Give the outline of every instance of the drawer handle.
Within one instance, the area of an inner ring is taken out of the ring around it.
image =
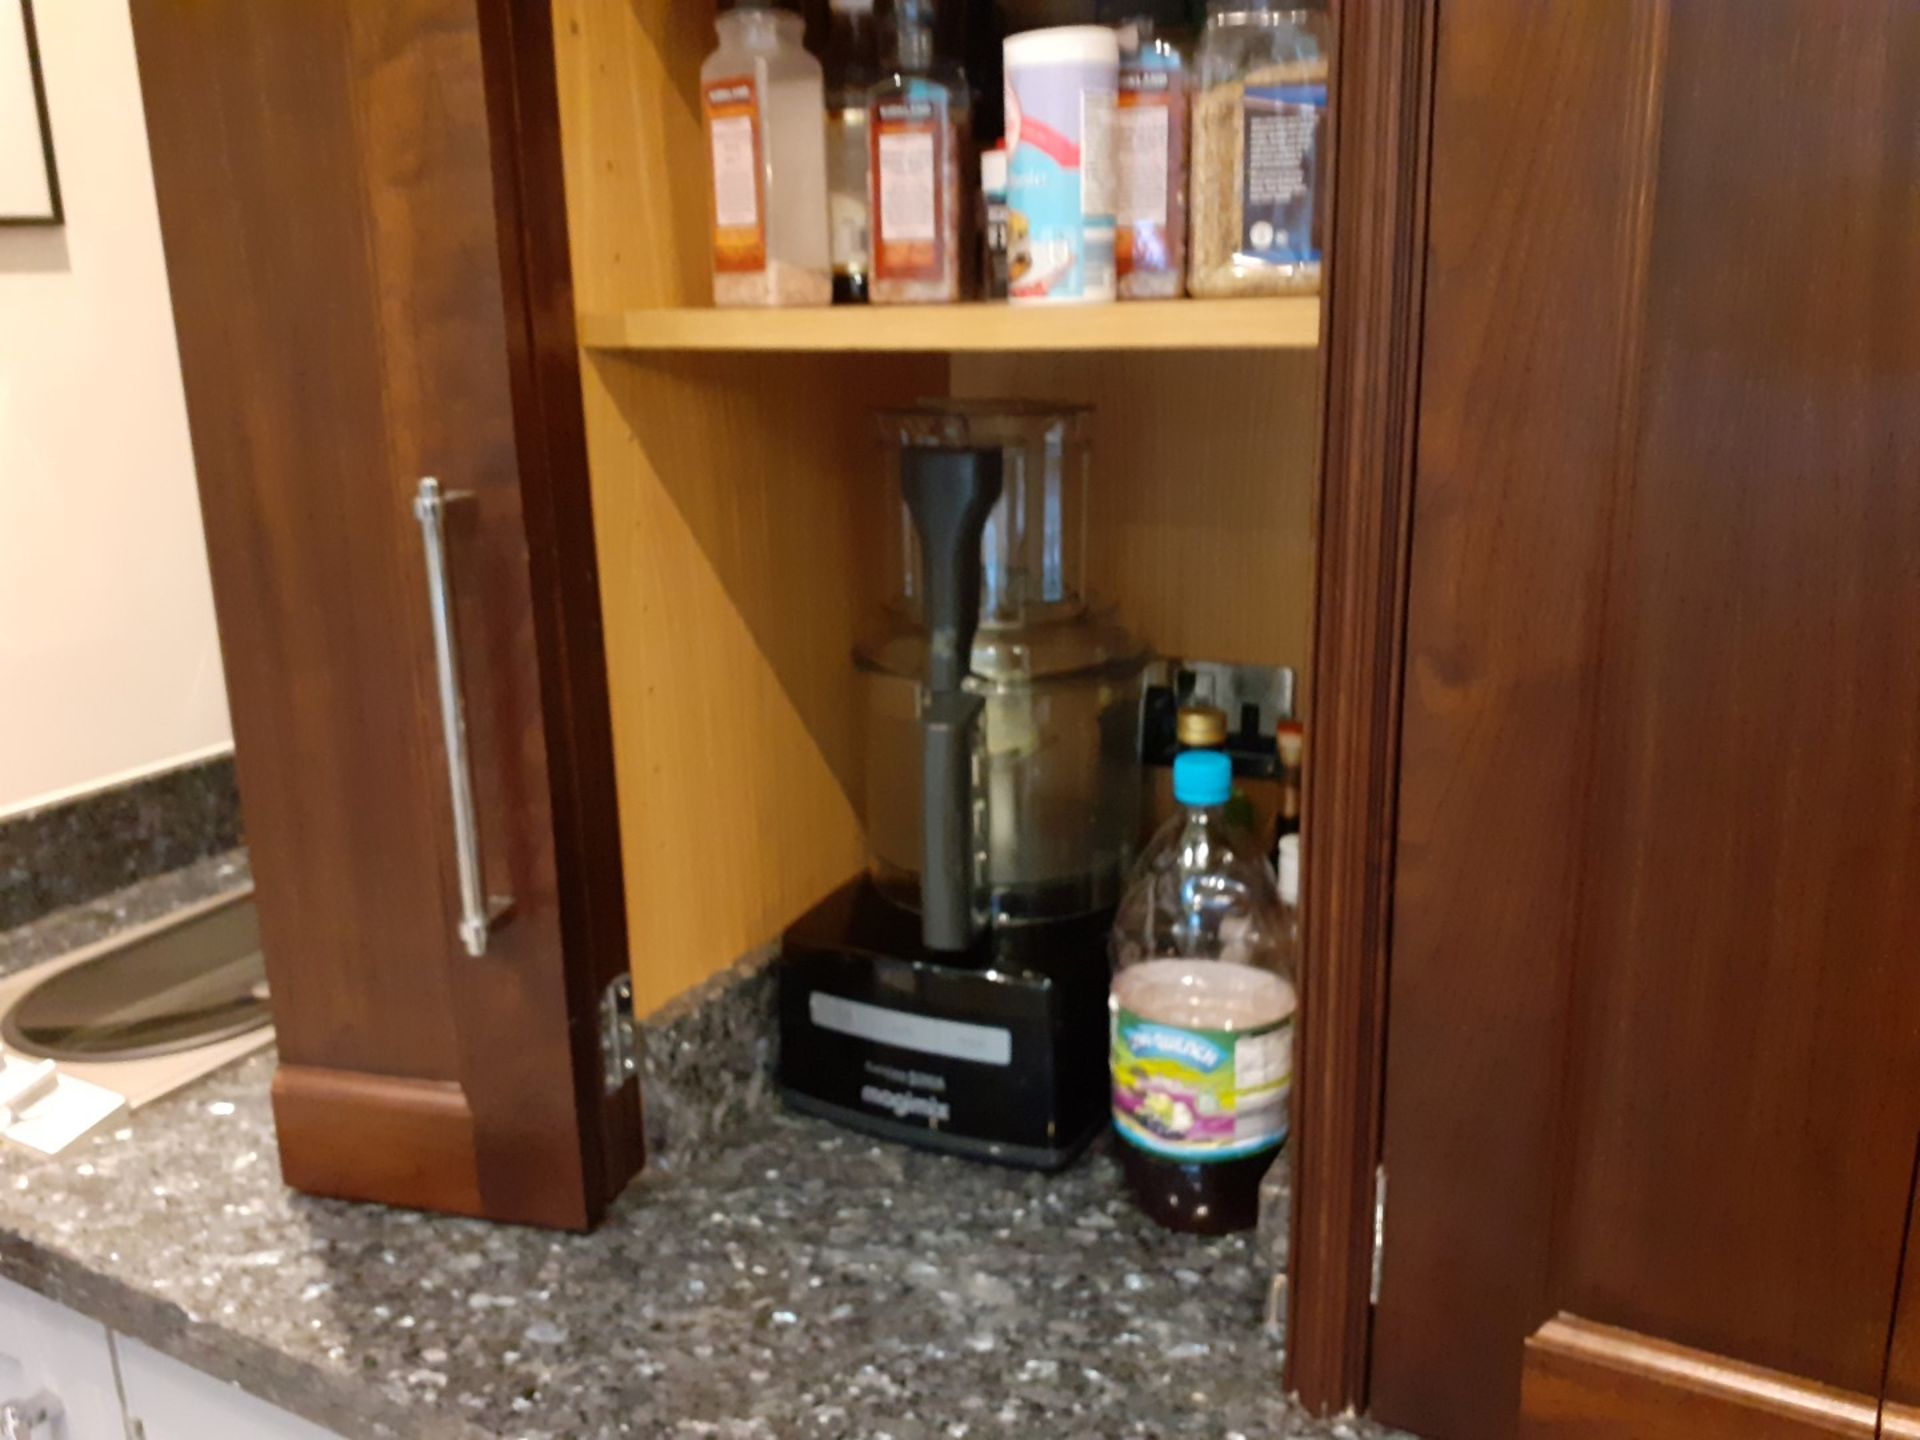
[[[43,1392],[29,1399],[10,1401],[0,1404],[0,1440],[48,1440],[45,1436],[36,1437],[36,1432],[43,1427],[51,1427],[64,1416],[63,1406],[51,1393]]]
[[[487,896],[479,833],[459,660],[446,559],[446,504],[466,497],[460,494],[444,495],[436,479],[421,479],[412,507],[422,533],[444,744],[447,758],[461,907],[459,934],[467,954],[476,958],[486,955],[490,934],[512,909],[511,899]]]

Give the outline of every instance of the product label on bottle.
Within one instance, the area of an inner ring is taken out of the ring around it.
[[[1114,1128],[1123,1140],[1151,1154],[1180,1163],[1227,1161],[1274,1148],[1286,1139],[1292,1062],[1292,1015],[1260,1028],[1236,1030],[1190,1029],[1154,1022],[1115,1003],[1111,1007],[1111,1066]]]
[[[946,272],[942,243],[942,184],[947,136],[945,103],[928,98],[884,102],[875,108],[872,128],[873,206],[873,270],[876,280],[942,280]]]
[[[1174,164],[1176,90],[1172,73],[1164,70],[1123,70],[1115,116],[1116,262],[1119,275],[1167,272],[1174,268],[1173,249],[1169,232]]]
[[[1100,300],[1114,296],[1114,240],[1113,89],[1110,69],[1102,78],[1091,65],[1054,65],[1008,71],[1006,88],[1010,294],[1017,301]]]
[[[1320,261],[1315,208],[1320,141],[1324,128],[1328,92],[1325,83],[1247,87],[1243,97],[1244,140],[1243,194],[1245,198],[1241,253],[1272,264],[1308,264]]]
[[[751,75],[721,79],[705,85],[703,98],[711,153],[713,185],[713,254],[716,273],[753,273],[766,268],[766,238],[764,213],[761,114],[757,90]]]
[[[1124,75],[1115,120],[1116,183],[1116,216],[1119,226],[1164,225],[1167,221],[1172,128],[1171,95],[1165,87],[1165,75]],[[1137,81],[1160,80],[1162,88],[1156,91],[1137,87]]]

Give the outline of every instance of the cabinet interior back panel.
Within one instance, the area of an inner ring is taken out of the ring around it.
[[[868,484],[880,484],[867,404],[906,401],[943,383],[944,360],[870,356],[802,366],[781,355],[674,357],[668,364],[599,356],[586,369],[588,432],[637,1001],[643,1013],[734,963],[863,865],[852,646],[857,619],[877,600],[881,548]]]
[[[1092,590],[1102,599],[1117,601],[1124,620],[1159,653],[1250,664],[1291,665],[1307,677],[1313,586],[1317,352],[1151,352],[954,356],[951,393],[962,396],[1049,399],[1094,405],[1088,569]]]
[[[584,314],[650,306],[707,305],[710,301],[708,181],[698,80],[700,63],[716,44],[713,5],[702,0],[553,0],[554,30],[577,310]]]

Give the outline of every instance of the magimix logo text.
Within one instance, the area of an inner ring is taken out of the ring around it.
[[[915,1117],[939,1124],[947,1122],[951,1115],[950,1105],[938,1098],[890,1090],[874,1085],[865,1085],[860,1092],[862,1102],[879,1109],[888,1111],[900,1119]]]

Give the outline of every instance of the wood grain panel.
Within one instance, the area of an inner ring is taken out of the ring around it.
[[[1518,1409],[1520,1344],[1547,1315],[1548,1230],[1554,1201],[1552,1150],[1565,954],[1571,948],[1595,688],[1592,660],[1603,599],[1604,549],[1626,392],[1616,364],[1631,342],[1632,295],[1644,237],[1637,207],[1654,145],[1650,126],[1626,124],[1623,97],[1645,95],[1656,53],[1652,6],[1583,0],[1552,6],[1449,10],[1438,39],[1425,324],[1409,600],[1385,1125],[1390,1202],[1372,1376],[1372,1404],[1381,1417],[1443,1437],[1511,1436]]]
[[[1313,517],[1317,485],[1317,358],[1316,354],[1131,354],[954,356],[951,387],[956,395],[1040,398],[1093,404],[1094,469],[1088,559],[1090,582],[1098,595],[1118,602],[1126,622],[1161,653],[1252,664],[1290,665],[1307,678],[1313,585]]]
[[[1878,1396],[1920,1101],[1919,832],[1920,548],[1920,166],[1920,10],[1891,1],[1757,7],[1725,1],[1675,6],[1459,7],[1441,28],[1398,870],[1387,1123],[1390,1201],[1373,1393],[1381,1416],[1438,1436],[1512,1434],[1519,1338],[1557,1309],[1833,1391]]]
[[[284,1181],[304,1193],[472,1216],[485,1214],[477,1150],[475,1118],[458,1082],[396,1079],[314,1067],[282,1064],[276,1072],[271,1093]]]
[[[133,10],[249,839],[285,1060],[431,1080],[458,1074],[458,1045],[445,964],[451,852],[437,799],[443,794],[417,533],[405,522],[411,479],[390,454],[381,337],[369,320],[381,307],[371,211],[353,119],[362,69],[347,28],[330,7],[176,6],[147,2]],[[305,206],[259,204],[292,174],[305,194],[327,197],[324,224]],[[355,856],[384,857],[361,874]]]
[[[1613,541],[1582,917],[1578,934],[1558,1303],[1577,1312],[1855,1391],[1876,1394],[1920,1105],[1920,745],[1920,187],[1920,10],[1906,3],[1824,7],[1674,6],[1636,446]]]
[[[640,307],[710,304],[708,162],[704,147],[698,81],[700,63],[716,44],[713,0],[552,0],[577,304],[584,315]]]
[[[1378,1162],[1380,1156],[1398,752],[1424,287],[1432,74],[1438,0],[1390,7],[1349,0],[1335,6],[1337,66],[1332,115],[1332,255],[1325,309],[1324,472],[1318,495],[1318,555],[1304,843],[1311,860],[1303,874],[1302,1004],[1294,1097],[1293,1204],[1287,1382],[1315,1411],[1335,1412],[1364,1405],[1369,1355]]]
[[[467,1157],[456,1180],[364,1153],[366,1188],[355,1192],[352,1145],[332,1143],[314,1105],[280,1135],[290,1176],[322,1175],[329,1192],[434,1207],[477,1185],[476,1211],[497,1219],[575,1228],[589,1226],[633,1170],[636,1146],[613,1156],[602,1117],[620,1112],[637,1136],[632,1092],[610,1106],[600,1094],[592,934],[574,914],[575,947],[563,937],[547,719],[550,700],[570,750],[575,693],[563,666],[542,667],[548,595],[533,590],[519,443],[544,457],[541,415],[514,404],[524,311],[509,322],[494,166],[507,150],[511,216],[518,203],[516,135],[491,105],[475,0],[258,7],[231,0],[187,7],[145,0],[134,11],[155,166],[282,1058],[289,1068],[453,1088],[467,1115]],[[450,507],[448,570],[463,658],[467,723],[489,891],[514,898],[513,916],[479,960],[459,953],[452,828],[420,535],[409,505],[420,476],[466,497]]]
[[[587,405],[638,1008],[645,1013],[777,936],[781,928],[864,865],[852,643],[883,579],[877,528],[882,470],[869,410],[943,388],[944,362],[855,357],[798,367],[775,356],[682,358],[666,366],[599,355],[589,362]]]
[[[1568,1316],[1549,1321],[1526,1342],[1521,1440],[1786,1440],[1872,1440],[1879,1435],[1905,1438],[1918,1434],[1909,1417],[1897,1416],[1882,1431],[1874,1398],[1813,1383],[1788,1375]]]
[[[1184,300],[1168,304],[1016,307],[994,302],[939,306],[800,308],[780,310],[716,309],[694,306],[582,314],[581,342],[593,348],[644,350],[770,350],[794,352],[917,351],[1275,350],[1315,348],[1320,335],[1320,301],[1316,296]]]

